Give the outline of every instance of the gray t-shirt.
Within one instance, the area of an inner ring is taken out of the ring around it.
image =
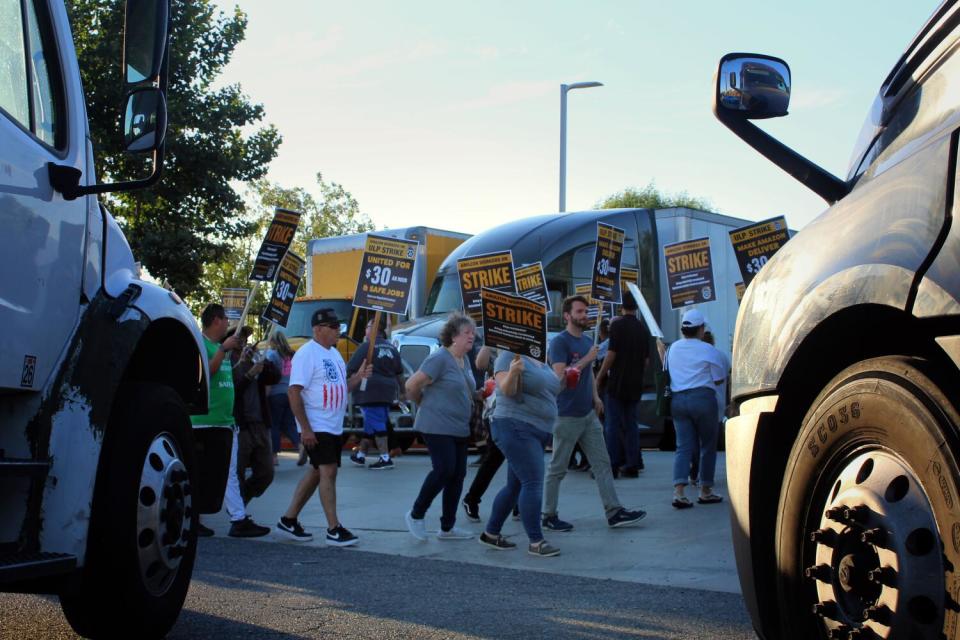
[[[468,437],[470,433],[470,423],[473,407],[473,393],[476,387],[474,377],[465,357],[463,368],[457,361],[447,348],[441,348],[424,360],[419,370],[431,378],[432,383],[424,387],[415,422],[415,429],[423,433],[461,437]]]
[[[562,387],[557,376],[550,366],[523,355],[524,361],[524,369],[521,380],[521,394],[512,396],[508,396],[498,391],[493,418],[510,418],[526,422],[544,431],[552,433],[557,412],[557,395]],[[501,352],[494,364],[495,373],[509,371],[514,354],[507,352]]]
[[[581,373],[578,384],[573,390],[564,388],[558,396],[558,408],[560,416],[569,417],[584,417],[594,410],[593,393],[593,376],[592,367],[588,366]],[[548,352],[548,359],[551,364],[561,364],[568,366],[578,361],[588,354],[593,345],[592,340],[585,335],[575,337],[565,330],[555,336],[550,342]]]

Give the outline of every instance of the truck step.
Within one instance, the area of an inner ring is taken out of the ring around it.
[[[48,473],[50,466],[50,462],[46,460],[29,459],[0,457],[0,477],[8,477],[12,476],[27,477],[43,477]]]
[[[5,583],[39,578],[66,573],[76,569],[77,556],[67,554],[47,553],[42,552],[34,553],[19,552],[0,555],[0,584]]]

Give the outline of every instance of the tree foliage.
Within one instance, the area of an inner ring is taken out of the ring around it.
[[[190,300],[191,307],[197,314],[208,301],[220,301],[222,288],[251,288],[252,284],[248,279],[258,250],[277,207],[300,212],[302,216],[290,250],[307,260],[307,243],[313,239],[357,233],[374,229],[369,217],[360,211],[358,202],[341,184],[325,181],[319,172],[316,176],[320,196],[316,197],[302,187],[287,188],[264,179],[253,182],[248,193],[249,209],[248,219],[250,231],[244,236],[231,241],[223,259],[206,264],[198,288],[198,295]],[[272,290],[272,285],[262,284],[251,304],[251,318],[257,317],[265,306]],[[304,279],[301,283],[300,296],[304,293]]]
[[[186,296],[196,291],[206,263],[223,261],[239,241],[251,232],[251,219],[244,215],[245,201],[230,183],[262,179],[280,144],[280,135],[272,124],[255,128],[264,118],[263,106],[251,103],[237,84],[219,87],[214,84],[244,36],[247,18],[238,8],[229,16],[216,9],[210,0],[171,0],[171,38],[167,100],[169,122],[163,180],[151,189],[110,195],[107,204],[122,226],[135,254],[153,276],[167,281]],[[124,90],[120,69],[124,2],[120,0],[67,0],[85,92],[100,181],[130,179],[144,174],[144,159],[124,154],[119,122]]]
[[[651,182],[641,189],[631,187],[607,197],[595,206],[599,209],[622,208],[650,208],[655,209],[675,207],[682,207],[710,211],[712,206],[708,200],[692,196],[685,191],[673,194],[664,193],[657,189],[655,182]]]

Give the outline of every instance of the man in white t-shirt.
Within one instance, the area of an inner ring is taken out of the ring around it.
[[[296,541],[312,540],[312,534],[304,530],[298,519],[299,514],[314,491],[319,487],[319,497],[328,522],[326,540],[329,546],[350,546],[356,544],[358,538],[340,523],[336,510],[336,477],[341,458],[343,423],[349,392],[359,386],[362,379],[371,376],[373,366],[368,363],[352,376],[347,376],[345,363],[336,346],[340,333],[340,322],[334,310],[330,308],[316,310],[311,319],[313,339],[302,346],[294,356],[289,380],[288,395],[299,433],[312,468],[307,468],[296,488],[290,504],[277,526],[278,534]]]

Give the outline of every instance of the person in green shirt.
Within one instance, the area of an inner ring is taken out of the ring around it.
[[[237,460],[237,431],[233,414],[234,390],[231,361],[228,354],[235,349],[242,347],[242,338],[236,333],[225,339],[228,329],[228,322],[222,304],[211,303],[206,306],[201,315],[202,334],[207,354],[210,377],[210,384],[208,414],[190,417],[195,428],[231,426],[234,433],[226,490],[224,500],[226,509],[231,521],[231,525],[228,535],[234,537],[258,537],[267,535],[271,529],[257,524],[246,513],[241,494],[236,470]],[[198,535],[204,537],[212,536],[216,532],[199,522]]]

